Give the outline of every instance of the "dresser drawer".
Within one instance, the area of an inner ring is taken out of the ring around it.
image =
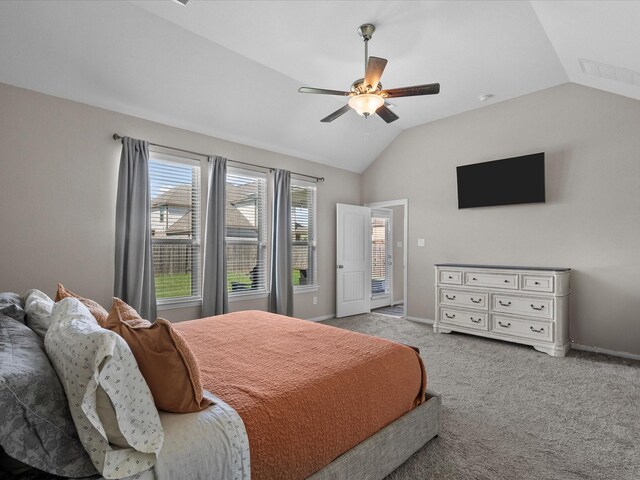
[[[481,273],[465,272],[464,279],[465,285],[494,288],[505,289],[510,289],[517,290],[519,287],[518,274],[502,273]]]
[[[453,270],[441,270],[439,273],[439,283],[446,284],[451,284],[462,285],[462,272]]]
[[[547,292],[552,293],[554,290],[554,281],[553,276],[532,275],[522,274],[522,290],[531,291]]]
[[[491,327],[491,331],[498,334],[529,338],[545,341],[553,341],[553,323],[537,322],[497,315],[492,315]]]
[[[499,294],[493,294],[492,299],[492,310],[498,312],[529,316],[547,319],[553,319],[553,299],[547,298],[539,298],[521,297]]]
[[[444,288],[440,290],[440,304],[457,305],[486,310],[488,309],[488,293],[482,293],[470,291],[447,289]]]
[[[488,330],[487,319],[487,314],[483,313],[469,312],[447,308],[440,308],[440,323],[456,325],[481,330]]]

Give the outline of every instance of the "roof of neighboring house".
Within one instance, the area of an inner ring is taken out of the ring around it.
[[[191,205],[191,198],[192,184],[181,184],[164,191],[151,199],[151,204],[152,208],[162,205],[184,207],[189,208]]]
[[[192,215],[190,210],[184,215],[168,227],[165,232],[167,236],[187,235],[191,235],[192,225]]]
[[[242,213],[239,209],[234,206],[234,203],[239,203],[245,200],[251,200],[241,188],[231,185],[227,185],[227,201],[226,206],[227,226],[230,236],[246,237],[251,236],[255,237],[255,227]],[[150,200],[152,208],[157,208],[163,205],[170,207],[191,208],[191,192],[192,186],[189,184],[181,184],[164,191]],[[188,235],[191,231],[192,220],[191,209],[169,226],[166,230],[166,235]],[[252,236],[250,232],[254,232]]]

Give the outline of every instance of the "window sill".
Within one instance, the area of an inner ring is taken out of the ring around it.
[[[307,286],[294,286],[293,288],[294,294],[300,294],[317,292],[319,290],[319,286],[317,285],[309,285]]]
[[[256,292],[238,293],[229,294],[228,297],[229,302],[233,302],[247,300],[264,298],[268,298],[269,293],[265,291]]]
[[[192,307],[202,307],[202,298],[190,298],[188,299],[177,299],[173,300],[171,299],[165,300],[161,300],[157,302],[157,311]]]

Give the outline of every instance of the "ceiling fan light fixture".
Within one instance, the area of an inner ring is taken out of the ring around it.
[[[345,91],[304,87],[299,87],[298,92],[305,93],[342,96],[351,97],[346,104],[319,121],[323,123],[329,123],[353,109],[361,116],[367,118],[375,113],[388,124],[400,118],[390,109],[396,106],[385,101],[389,98],[405,97],[438,94],[440,90],[440,84],[436,83],[419,85],[383,90],[380,80],[387,63],[387,59],[368,55],[368,44],[375,29],[372,24],[364,24],[358,29],[358,33],[364,42],[365,49],[365,68],[364,77],[353,82],[349,91]]]
[[[377,109],[381,107],[384,103],[384,100],[381,96],[373,94],[360,94],[350,98],[348,105],[352,108],[361,116],[367,117],[375,113]]]

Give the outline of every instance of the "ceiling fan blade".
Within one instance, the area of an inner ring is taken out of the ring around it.
[[[334,120],[341,116],[347,112],[352,108],[348,105],[348,104],[337,110],[321,120],[321,122],[326,123],[332,122]]]
[[[377,109],[376,112],[386,123],[390,123],[398,119],[399,117],[392,111],[384,105],[383,105]]]
[[[440,90],[440,83],[434,83],[432,84],[428,84],[385,90],[381,91],[381,95],[387,98],[400,97],[416,96],[425,95],[438,94]]]
[[[303,93],[320,94],[333,95],[346,96],[350,96],[354,94],[351,92],[339,91],[335,90],[323,89],[308,87],[299,87],[298,92]]]
[[[377,87],[384,70],[387,63],[387,59],[371,56],[370,56],[368,60],[365,75],[364,82],[365,86],[369,85],[375,90]]]

